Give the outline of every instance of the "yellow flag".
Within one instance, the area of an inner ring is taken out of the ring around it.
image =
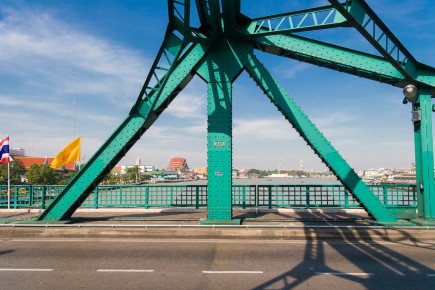
[[[79,161],[80,159],[80,153],[81,137],[79,137],[73,141],[63,148],[52,162],[50,166],[52,168],[58,168],[62,166],[67,163],[74,161]]]

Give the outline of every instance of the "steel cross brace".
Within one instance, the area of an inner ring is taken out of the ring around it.
[[[271,35],[281,33],[292,33],[306,31],[329,28],[347,25],[347,21],[334,6],[330,5],[321,7],[270,16],[263,17],[252,19],[248,26],[247,30],[253,35]]]
[[[351,7],[346,7],[338,2],[338,0],[328,0],[358,31],[362,35],[402,74],[405,79],[412,79],[417,65],[416,61],[414,58],[388,28],[367,4],[364,0],[352,0],[350,6]]]

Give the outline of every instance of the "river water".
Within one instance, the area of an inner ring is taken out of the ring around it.
[[[325,184],[323,185],[337,184],[341,184],[337,179],[333,177],[317,178],[310,178],[252,178],[237,179],[233,179],[233,184],[236,185],[318,185]],[[175,184],[184,185],[184,184],[197,185],[206,185],[208,180],[196,180],[198,181],[182,182],[173,183]]]

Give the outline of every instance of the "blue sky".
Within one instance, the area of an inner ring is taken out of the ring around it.
[[[25,148],[27,154],[35,156],[55,156],[61,148],[74,138],[74,98],[76,101],[76,116],[75,135],[82,135],[85,161],[91,156],[126,116],[137,97],[162,40],[167,22],[166,0],[133,1],[75,0],[42,0],[38,1],[2,0],[0,4],[0,101],[3,107],[0,136],[10,135],[10,146]],[[403,105],[401,89],[291,60],[256,52],[261,60],[355,170],[384,167],[391,168],[409,167],[414,159],[411,107]],[[317,157],[249,78],[244,72],[234,84],[233,130],[233,167],[238,168],[285,169],[298,168],[302,158],[306,169],[327,170]],[[206,86],[199,78],[195,78],[120,163],[133,164],[138,155],[144,164],[152,164],[160,168],[165,167],[172,156],[185,156],[191,167],[206,165]],[[418,61],[434,66],[435,37],[433,16],[435,9],[432,1],[380,1],[368,0],[369,4]],[[243,12],[252,17],[280,13],[324,4],[328,1],[271,1],[243,0]],[[350,28],[327,30],[306,35],[337,44],[372,52],[367,42]]]

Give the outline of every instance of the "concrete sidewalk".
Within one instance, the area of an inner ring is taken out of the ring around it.
[[[155,208],[151,209],[137,208],[102,208],[98,209],[88,208],[79,208],[73,215],[70,223],[74,224],[81,223],[89,223],[93,224],[98,223],[115,223],[119,225],[137,223],[165,224],[169,223],[174,224],[198,224],[198,221],[207,219],[207,212],[205,208],[198,209],[190,208]],[[249,224],[288,225],[294,223],[302,223],[306,222],[322,224],[326,222],[344,224],[363,225],[367,225],[366,221],[370,219],[366,212],[360,209],[352,209],[348,210],[338,209],[277,209],[252,208],[248,209],[235,209],[233,212],[233,218],[242,220],[242,224]],[[22,223],[36,217],[41,213],[41,209],[0,209],[0,223]]]
[[[35,222],[34,220],[39,214],[40,210],[0,210],[0,235],[2,239],[33,238],[39,239],[50,238],[103,238],[118,239],[122,238],[151,239],[224,239],[279,240],[352,241],[370,242],[374,241],[409,242],[418,242],[435,243],[435,227],[399,226],[374,226],[365,212],[361,210],[347,210],[335,209],[321,210],[277,209],[273,210],[263,209],[234,210],[233,214],[234,218],[242,220],[240,225],[200,225],[199,221],[206,218],[207,214],[205,209],[155,209],[121,208],[89,209],[84,208],[77,211],[69,222],[57,223]]]

